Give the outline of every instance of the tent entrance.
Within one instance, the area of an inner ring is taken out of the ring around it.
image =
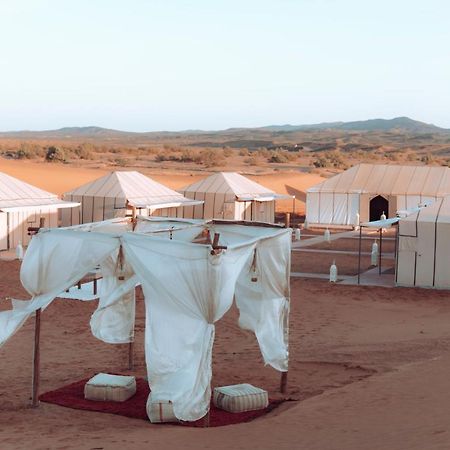
[[[389,207],[389,203],[387,199],[380,195],[379,195],[370,200],[369,207],[369,213],[370,221],[376,221],[380,220],[380,216],[384,213],[388,217]]]

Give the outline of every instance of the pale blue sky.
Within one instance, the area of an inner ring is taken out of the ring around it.
[[[0,130],[39,129],[92,125],[135,131],[207,129],[292,123],[297,124],[384,117],[407,116],[450,128],[450,2],[446,0],[192,0],[0,0]]]

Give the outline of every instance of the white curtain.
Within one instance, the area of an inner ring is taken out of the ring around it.
[[[21,267],[21,281],[24,287],[33,298],[18,308],[16,303],[11,311],[0,312],[0,346],[4,344],[22,325],[30,315],[40,308],[44,308],[50,304],[56,296],[74,284],[117,248],[119,244],[118,240],[106,235],[98,233],[82,233],[60,230],[42,231],[32,239]]]
[[[254,332],[256,337],[265,363],[280,371],[288,371],[288,329],[290,290],[290,253],[292,229],[275,230],[271,228],[215,225],[210,231],[220,233],[221,242],[232,245],[245,240],[255,239],[255,250],[247,261],[238,279],[235,292],[236,303],[240,311],[239,322],[240,327]]]
[[[127,234],[122,237],[125,254],[136,273],[142,281],[146,304],[146,331],[145,344],[148,375],[151,388],[150,400],[169,400],[173,402],[174,414],[179,420],[194,421],[204,416],[209,411],[212,349],[214,338],[214,323],[222,317],[232,304],[236,281],[245,263],[253,251],[254,244],[230,247],[219,255],[210,255],[211,247],[202,245],[178,242],[168,246],[167,241],[152,237],[143,238],[138,235]]]
[[[118,258],[119,252],[116,250],[113,255],[108,256],[100,265],[102,277],[102,282],[99,294],[99,302],[97,310],[93,314],[90,322],[92,334],[99,339],[106,343],[115,344],[132,342],[134,338],[135,310],[135,287],[138,283],[138,280],[129,264],[124,259]]]

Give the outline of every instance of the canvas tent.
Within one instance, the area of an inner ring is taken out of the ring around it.
[[[379,220],[383,210],[387,217],[394,217],[399,210],[410,210],[416,208],[421,204],[429,203],[450,193],[450,169],[446,167],[434,166],[414,166],[363,164],[359,164],[308,189],[306,204],[306,218],[309,225],[328,226],[357,226],[358,215],[361,222]]]
[[[29,243],[28,227],[32,227],[39,226],[40,219],[44,217],[46,226],[51,227],[58,227],[58,210],[62,208],[68,208],[69,211],[78,205],[77,203],[62,201],[54,194],[45,191],[6,174],[0,172],[0,250],[5,250],[16,247],[21,242],[24,246]]]
[[[180,215],[183,205],[201,205],[201,201],[188,200],[180,194],[136,171],[116,171],[111,173],[68,192],[63,195],[64,200],[82,203],[80,208],[62,213],[62,226],[68,226],[106,220],[131,215],[131,211],[134,206],[140,215],[172,216],[176,217]]]
[[[99,264],[103,276],[99,304],[91,319],[91,330],[97,338],[110,343],[126,343],[133,339],[135,302],[134,287],[141,283],[144,292],[146,311],[145,349],[148,375],[151,391],[149,401],[172,400],[175,416],[182,420],[193,421],[202,417],[209,411],[212,353],[215,329],[214,324],[224,315],[235,300],[240,312],[239,325],[255,334],[265,363],[284,373],[288,367],[288,326],[291,229],[242,223],[234,223],[138,218],[137,224],[126,218],[68,228],[42,230],[32,239],[21,268],[21,282],[32,297],[30,301],[13,301],[13,310],[0,312],[0,346],[10,338],[33,312],[47,307],[53,299]],[[210,242],[209,236],[220,235],[220,246]]]
[[[258,221],[273,223],[275,219],[275,200],[280,199],[293,198],[288,195],[281,195],[235,172],[220,172],[212,175],[181,190],[182,194],[187,198],[204,201],[203,205],[183,207],[183,218],[210,219],[214,218],[235,220]]]
[[[399,220],[398,252],[396,266],[396,284],[402,286],[409,286],[426,287],[446,289],[450,289],[450,196],[446,196],[412,214]]]

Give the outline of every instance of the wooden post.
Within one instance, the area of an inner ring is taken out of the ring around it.
[[[35,313],[35,337],[34,341],[33,364],[32,387],[32,407],[38,407],[39,403],[39,394],[40,372],[40,329],[41,309],[37,309]]]
[[[291,213],[287,212],[285,218],[285,227],[288,228],[290,227],[290,214]]]
[[[32,407],[38,407],[39,403],[39,398],[40,370],[40,339],[41,317],[41,307],[35,311],[35,335],[34,339],[33,360],[32,388],[32,404],[31,402]],[[39,228],[33,227],[28,227],[28,233],[31,237],[38,232],[40,228],[43,228],[45,224],[45,218],[40,216]]]
[[[128,369],[131,370],[133,369],[134,365],[134,342],[132,341],[128,343]]]
[[[210,427],[210,412],[208,409],[208,413],[204,416],[203,421],[203,427]]]
[[[359,232],[360,230],[359,237],[359,242],[358,261],[358,278],[357,276],[358,285],[360,284],[360,280],[361,264],[361,253],[362,235],[362,227],[360,226]]]
[[[280,392],[284,394],[285,394],[287,390],[287,385],[288,373],[287,371],[281,373],[280,386]]]

